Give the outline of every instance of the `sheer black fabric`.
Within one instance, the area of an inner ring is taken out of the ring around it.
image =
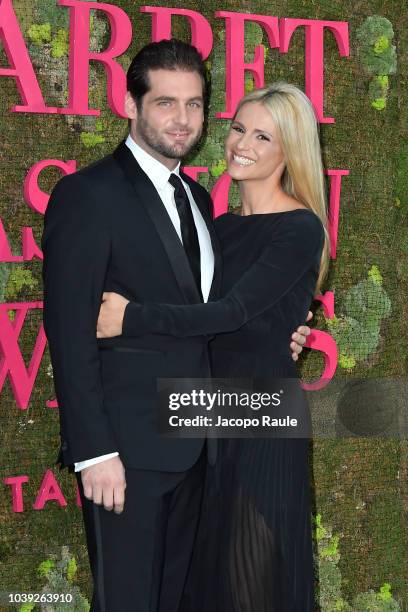
[[[201,520],[191,569],[185,591],[182,612],[291,612],[314,612],[314,577],[308,463],[308,441],[303,439],[270,439],[223,439],[221,445],[216,466],[207,466],[207,476]]]

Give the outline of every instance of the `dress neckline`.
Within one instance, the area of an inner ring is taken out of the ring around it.
[[[220,216],[230,215],[231,216],[242,218],[258,217],[262,217],[274,215],[278,215],[297,212],[302,211],[307,211],[307,212],[315,214],[313,211],[307,208],[295,208],[297,209],[292,209],[284,211],[280,211],[265,213],[255,213],[248,215],[240,215],[233,212],[227,212]]]

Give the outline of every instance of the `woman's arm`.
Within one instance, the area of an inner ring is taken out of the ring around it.
[[[324,233],[320,219],[313,213],[308,212],[288,219],[283,218],[282,224],[256,262],[248,269],[225,297],[217,301],[190,305],[176,305],[157,303],[141,303],[130,302],[126,305],[121,335],[134,336],[150,333],[160,333],[184,337],[234,331],[278,302],[312,266],[318,266],[323,245]]]

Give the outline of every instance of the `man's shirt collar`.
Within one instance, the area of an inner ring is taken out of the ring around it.
[[[142,169],[152,181],[157,190],[163,190],[167,185],[171,172],[179,176],[180,162],[177,165],[175,169],[171,171],[163,164],[148,153],[134,141],[129,133],[125,143],[131,151]]]

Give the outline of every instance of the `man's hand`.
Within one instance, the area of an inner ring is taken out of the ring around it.
[[[85,497],[97,504],[103,504],[104,508],[109,511],[113,509],[118,514],[122,512],[124,507],[125,493],[126,484],[125,477],[125,469],[118,455],[110,459],[105,460],[81,470],[81,475],[84,492]]]
[[[307,338],[311,332],[310,328],[307,326],[299,326],[296,332],[293,333],[291,337],[293,341],[289,344],[292,351],[292,360],[297,361],[299,355],[302,351]],[[308,315],[306,320],[309,321],[313,318],[313,313],[309,310]]]
[[[104,292],[101,299],[103,299],[99,313],[97,324],[97,338],[101,338],[117,336],[122,334],[122,327],[125,308],[129,301],[120,294],[113,292]]]

